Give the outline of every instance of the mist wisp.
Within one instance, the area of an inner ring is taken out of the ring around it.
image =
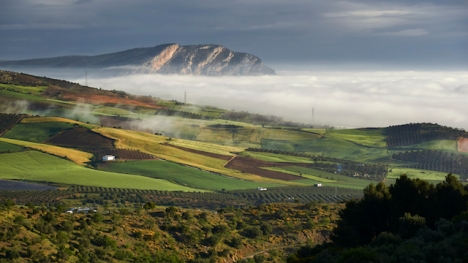
[[[282,117],[287,120],[309,124],[319,124],[340,127],[382,127],[407,123],[430,122],[453,127],[468,129],[467,105],[468,93],[468,72],[414,72],[410,71],[400,72],[396,71],[378,72],[330,72],[313,71],[309,72],[282,72],[277,76],[236,77],[232,76],[219,77],[165,75],[144,74],[113,77],[96,77],[87,80],[89,86],[120,90],[137,95],[149,95],[169,100],[177,100],[183,102],[187,93],[187,103],[201,105],[217,106],[228,110],[245,111]],[[72,80],[79,83],[84,83],[83,77]]]

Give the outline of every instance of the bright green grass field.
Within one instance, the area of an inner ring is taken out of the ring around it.
[[[0,153],[7,153],[18,152],[24,150],[24,148],[23,147],[8,143],[0,141]]]
[[[435,171],[423,170],[408,168],[392,168],[392,171],[388,174],[387,178],[390,179],[396,179],[400,177],[400,175],[405,174],[410,178],[414,179],[417,178],[428,181],[429,182],[437,184],[438,183],[445,180],[445,178],[448,173]],[[454,174],[454,176],[459,177],[459,175]]]
[[[46,88],[47,90],[47,86],[22,86],[10,84],[4,84],[0,83],[0,88],[12,90],[16,92],[24,93],[28,93],[32,94],[37,95],[41,94]]]
[[[122,173],[137,174],[150,177],[163,179],[176,182],[182,185],[186,185],[195,188],[213,190],[220,190],[224,189],[228,190],[251,189],[259,187],[259,183],[242,180],[214,174],[194,168],[166,161],[157,160],[143,161],[129,161],[121,163],[109,163],[102,167],[103,170]],[[279,186],[281,185],[274,184],[262,183],[261,187],[270,187]]]
[[[359,145],[371,147],[376,147],[385,148],[387,144],[385,140],[386,136],[383,133],[383,129],[343,129],[339,130],[334,130],[326,132],[326,136],[328,136],[347,141],[355,143]]]
[[[199,190],[175,184],[164,180],[135,175],[131,175],[100,171],[86,168],[60,158],[36,151],[25,151],[25,152],[6,154],[0,154],[0,178],[5,179],[14,179],[72,184],[88,186],[95,186],[117,188],[141,189],[156,190],[179,191],[199,191]]]
[[[332,157],[362,162],[368,162],[372,163],[373,161],[387,156],[387,148],[370,147],[362,146],[352,142],[335,137],[327,136],[326,137],[314,140],[296,141],[288,141],[270,140],[262,139],[262,148],[269,149],[273,149],[309,153],[313,155],[323,155],[327,157]]]
[[[0,97],[6,97],[14,99],[18,99],[32,101],[44,101],[45,99],[38,96],[22,93],[0,89]]]
[[[418,144],[407,146],[402,146],[398,147],[398,149],[405,150],[415,150],[419,149],[436,150],[446,151],[455,152],[457,151],[457,142],[454,140],[432,140],[434,141],[430,141]]]
[[[66,129],[73,128],[73,124],[68,123],[52,122],[46,122],[42,123],[20,123],[15,125],[12,129],[5,133],[3,137],[7,138],[20,140],[34,142],[43,142],[59,132]]]
[[[277,167],[274,168],[270,167],[268,169],[291,174],[295,175],[299,175],[301,173],[303,177],[308,180],[299,180],[296,182],[306,183],[308,184],[321,183],[325,186],[334,186],[338,187],[347,188],[363,189],[371,183],[377,184],[378,182],[355,178],[347,176],[309,168],[293,166],[288,166],[279,168]]]

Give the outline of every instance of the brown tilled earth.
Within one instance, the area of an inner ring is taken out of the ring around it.
[[[237,156],[230,161],[224,166],[227,168],[234,169],[249,173],[255,174],[264,177],[288,181],[304,179],[301,177],[297,176],[269,170],[262,169],[259,167],[271,167],[278,166],[291,165],[289,162],[289,164],[269,162],[258,160],[252,158],[242,157]]]
[[[462,138],[464,137],[460,138],[457,142],[457,148],[459,152],[468,152],[468,138]]]

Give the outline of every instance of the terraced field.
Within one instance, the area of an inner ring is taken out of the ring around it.
[[[284,185],[298,185],[293,182],[287,182],[263,177],[230,169],[224,167],[226,161],[198,154],[188,154],[186,151],[161,144],[167,142],[167,137],[159,136],[137,131],[128,131],[119,129],[107,128],[99,128],[93,130],[117,141],[115,144],[117,148],[137,149],[167,160],[199,168],[203,170],[210,171],[229,176],[239,178],[244,180],[262,183],[270,183]]]

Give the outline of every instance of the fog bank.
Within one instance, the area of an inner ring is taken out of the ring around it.
[[[430,122],[453,127],[468,129],[468,103],[468,72],[415,72],[409,71],[363,72],[339,72],[325,71],[289,72],[285,71],[276,76],[233,77],[235,76],[217,77],[164,75],[132,75],[107,78],[94,76],[86,78],[89,86],[112,90],[122,90],[132,94],[150,95],[169,100],[184,101],[184,92],[187,92],[187,103],[193,104],[217,106],[228,110],[245,111],[282,117],[286,120],[342,127],[381,127],[416,122]],[[71,80],[83,84],[85,84],[85,76]]]

